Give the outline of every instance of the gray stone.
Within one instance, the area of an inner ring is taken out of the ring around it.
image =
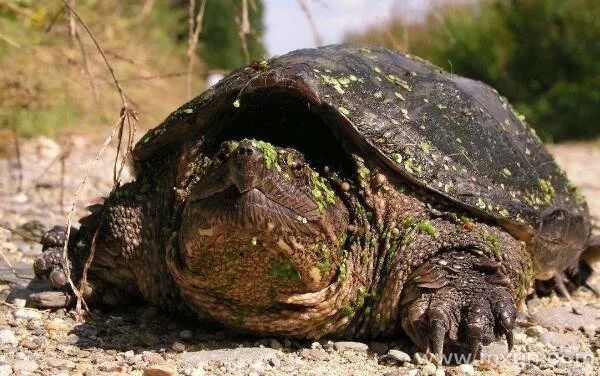
[[[176,352],[181,352],[185,351],[186,347],[183,343],[179,342],[174,342],[171,346],[172,350]]]
[[[169,365],[163,364],[165,365],[157,365],[151,366],[145,369],[144,368],[143,375],[146,376],[172,376],[177,375],[177,372],[175,367]]]
[[[368,345],[364,343],[359,342],[345,341],[338,341],[340,342],[335,342],[334,345],[335,350],[342,352],[345,351],[366,352],[368,351]]]
[[[196,368],[206,364],[215,362],[228,363],[235,361],[249,364],[255,361],[269,362],[271,359],[276,358],[280,351],[269,348],[237,348],[235,349],[225,349],[201,351],[189,352],[179,355],[179,360],[188,368]]]
[[[528,336],[533,337],[537,337],[541,334],[547,332],[547,330],[542,327],[538,325],[533,325],[535,326],[528,327],[525,332]]]
[[[13,371],[11,366],[7,364],[0,364],[0,376],[7,376],[11,375]]]
[[[298,354],[301,357],[308,360],[321,361],[325,361],[329,359],[330,355],[325,351],[321,349],[308,349],[304,348],[299,351]]]
[[[18,340],[15,335],[13,331],[9,329],[2,329],[4,330],[0,330],[0,344],[11,345],[16,345],[18,344]]]
[[[596,325],[592,324],[583,326],[580,328],[585,335],[591,338],[592,337],[594,337],[598,329],[598,328]]]
[[[572,345],[578,342],[581,338],[580,336],[573,334],[565,333],[549,332],[545,332],[547,333],[542,333],[539,337],[540,342],[546,345],[554,346],[559,347],[567,347]]]
[[[556,307],[540,309],[536,313],[532,315],[532,321],[546,328],[557,327],[568,327],[577,328],[592,325],[600,326],[600,309],[589,306],[578,306],[577,311],[581,314],[575,314],[569,306],[562,306],[560,307]]]
[[[18,359],[13,362],[12,367],[14,372],[15,370],[15,373],[24,372],[34,372],[38,369],[38,365],[35,361]]]
[[[71,298],[65,292],[59,291],[45,291],[43,292],[36,293],[29,295],[28,301],[28,305],[38,308],[49,309],[53,309],[60,308],[66,306]]]
[[[382,357],[383,360],[392,360],[398,362],[398,363],[409,362],[411,361],[411,357],[406,353],[402,351],[398,350],[392,349],[387,354]]]
[[[423,375],[428,376],[434,375],[437,369],[435,365],[431,363],[427,363],[429,364],[424,365],[421,371]]]

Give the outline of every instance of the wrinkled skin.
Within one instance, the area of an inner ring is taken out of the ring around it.
[[[95,254],[83,289],[88,303],[114,307],[142,299],[174,312],[191,312],[253,333],[315,338],[330,334],[351,338],[392,337],[406,333],[420,349],[439,353],[452,346],[477,355],[482,346],[505,334],[511,344],[517,304],[524,297],[532,277],[531,260],[523,245],[499,228],[459,217],[444,207],[427,205],[419,191],[414,191],[354,155],[354,169],[347,177],[334,171],[316,172],[297,150],[281,148],[257,140],[226,141],[212,157],[198,155],[188,161],[183,175],[166,168],[121,187],[88,217],[82,219],[80,230],[74,231],[68,246],[73,279],[78,284],[95,235]],[[48,278],[55,287],[67,289],[61,245],[65,238],[64,229],[55,228],[44,236],[44,252],[35,262],[36,275]]]

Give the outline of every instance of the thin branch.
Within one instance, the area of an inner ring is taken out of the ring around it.
[[[118,129],[119,129],[125,116],[123,112],[121,116],[113,127],[112,131],[105,141],[94,159],[86,171],[74,195],[74,198],[71,207],[67,216],[67,229],[65,238],[69,240],[72,221],[79,195],[83,188],[91,171],[94,169],[101,156],[106,148],[111,142]],[[79,308],[83,304],[87,311],[87,305],[80,290],[76,288],[70,277],[70,266],[67,261],[64,266],[66,275],[70,286],[77,298],[77,304]],[[63,250],[63,258],[68,261],[68,241],[66,241]],[[90,252],[92,256],[92,249]]]
[[[242,49],[244,54],[246,63],[250,63],[250,58],[249,51],[247,43],[247,35],[251,33],[248,10],[248,4],[247,0],[241,0],[242,7],[241,11],[241,15],[236,17],[236,22],[238,23],[240,40],[241,40]]]
[[[313,36],[314,43],[316,47],[323,45],[323,40],[319,33],[319,32],[307,2],[306,0],[298,0],[298,3],[308,22],[312,32]]]
[[[196,50],[199,38],[199,35],[202,29],[203,18],[205,10],[206,0],[203,0],[200,6],[198,13],[196,14],[195,0],[189,0],[188,38],[188,46],[187,55],[188,59],[187,76],[187,95],[190,99],[192,95],[192,82],[193,66],[196,55]]]
[[[77,34],[76,25],[76,21],[74,16],[74,12],[69,12],[69,35],[71,39],[71,41],[75,41],[76,36]],[[68,4],[65,1],[65,5],[67,5],[71,10],[75,4],[75,0],[70,0]]]
[[[110,135],[106,140],[92,163],[83,178],[75,193],[72,205],[67,217],[67,228],[65,238],[69,239],[74,212],[79,195],[83,188],[91,171],[92,171],[103,152],[113,139],[114,135],[118,133],[117,149],[113,169],[113,186],[111,191],[111,195],[120,184],[120,177],[130,152],[133,146],[133,140],[135,137],[135,123],[137,120],[137,114],[128,107],[127,97],[108,60],[107,56],[88,26],[79,15],[67,1],[68,0],[62,0],[65,5],[86,31],[94,43],[98,51],[101,55],[110,73],[116,88],[120,96],[122,104],[118,121],[116,122]],[[83,296],[82,290],[86,287],[87,273],[89,266],[85,268],[78,290],[70,277],[70,266],[68,260],[68,241],[66,241],[63,250],[63,258],[67,261],[64,266],[67,279],[70,286],[77,298],[76,311],[80,314],[82,305],[86,311],[88,308]],[[126,151],[123,156],[119,167],[117,168],[121,151],[122,140],[125,123],[128,127],[128,137],[126,147]],[[95,242],[93,242],[90,249],[90,253],[86,261],[86,265],[91,265],[95,252]],[[95,240],[99,232],[100,226],[97,227],[93,239]]]
[[[122,103],[123,107],[127,107],[127,101],[123,90],[115,74],[114,70],[110,64],[106,55],[104,51],[96,39],[88,26],[85,22],[74,9],[66,0],[62,0],[65,5],[86,31],[94,43],[97,49],[101,55],[111,75],[114,82],[116,88],[121,98]]]
[[[84,65],[84,71],[87,77],[91,87],[95,103],[98,104],[99,99],[99,95],[97,86],[92,73],[88,57],[83,42],[75,24],[74,29],[74,35],[79,47],[81,52]]]
[[[20,193],[22,192],[23,178],[23,168],[20,147],[20,139],[17,128],[15,123],[12,128],[14,137],[14,142],[15,152],[17,163],[18,174],[17,183],[17,192]]]
[[[1,228],[12,233],[17,235],[26,240],[31,242],[40,243],[40,239],[36,239],[25,233],[20,231],[21,230],[14,229],[2,224],[0,224],[0,228]]]
[[[150,14],[154,5],[154,0],[145,0],[142,8],[135,20],[135,21],[139,22],[140,21]]]

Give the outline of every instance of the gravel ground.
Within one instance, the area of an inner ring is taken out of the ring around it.
[[[186,322],[162,315],[151,307],[132,307],[124,311],[110,313],[93,311],[79,322],[74,313],[63,310],[41,311],[25,307],[27,295],[46,288],[44,282],[33,280],[30,263],[40,251],[40,246],[8,231],[0,230],[0,250],[6,260],[0,262],[0,375],[213,375],[477,375],[597,375],[600,367],[600,300],[587,291],[576,291],[573,297],[578,315],[567,302],[555,297],[530,299],[522,308],[515,335],[515,348],[508,354],[505,341],[499,341],[485,348],[482,359],[471,364],[437,367],[423,354],[415,353],[408,341],[401,339],[396,342],[300,342],[283,338],[262,338],[243,336],[206,323]],[[73,137],[69,145],[62,148],[51,140],[40,138],[22,144],[22,193],[16,193],[19,179],[15,160],[0,160],[0,224],[37,237],[44,227],[63,223],[75,191],[100,144]],[[554,145],[551,150],[572,179],[588,198],[593,213],[600,216],[600,164],[589,163],[600,160],[600,144]],[[112,164],[109,156],[99,161],[78,197],[75,219],[82,215],[86,206],[95,202],[111,188]],[[59,154],[66,149],[70,150],[65,159],[63,175]],[[22,226],[33,220],[39,221],[41,226]],[[600,279],[596,276],[593,282],[600,287]]]

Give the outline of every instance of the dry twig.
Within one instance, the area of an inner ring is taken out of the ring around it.
[[[323,40],[319,33],[315,22],[307,2],[306,0],[298,0],[298,3],[308,22],[312,32],[313,36],[314,43],[316,47],[323,45]]]
[[[187,55],[188,59],[187,76],[187,95],[190,99],[192,95],[192,80],[193,66],[196,55],[196,50],[199,38],[199,35],[202,29],[202,24],[205,10],[206,0],[203,0],[197,13],[196,12],[195,0],[190,0],[189,3],[188,36],[188,46]]]
[[[17,163],[17,192],[20,193],[22,192],[23,176],[23,168],[20,147],[20,139],[16,124],[12,127],[14,139],[15,154]]]
[[[247,37],[251,32],[248,10],[248,0],[241,0],[241,14],[235,17],[237,23],[239,28],[239,34],[241,42],[242,48],[245,58],[246,63],[250,63],[250,58],[249,51],[247,43]]]
[[[117,149],[113,170],[113,186],[111,193],[120,185],[120,177],[129,154],[132,148],[135,135],[135,123],[137,120],[137,114],[129,108],[126,95],[104,51],[86,23],[66,0],[62,1],[70,11],[72,15],[85,30],[94,43],[111,75],[114,84],[120,96],[122,104],[118,121],[116,122],[110,135],[105,141],[93,162],[91,163],[75,193],[72,205],[67,217],[67,228],[65,238],[69,239],[70,235],[71,225],[78,197],[87,180],[89,174],[100,158],[103,152],[111,142],[115,134],[118,134]],[[77,298],[76,309],[77,313],[80,314],[82,305],[87,311],[88,307],[83,297],[82,290],[87,284],[87,274],[95,253],[95,239],[99,231],[99,227],[95,232],[89,255],[85,264],[79,288],[76,288],[70,276],[70,265],[65,262],[65,273],[70,286]],[[117,168],[125,125],[128,127],[128,136],[126,146],[126,150],[122,158],[121,165]],[[63,247],[63,257],[68,261],[68,240]],[[104,217],[104,209],[101,216]]]

